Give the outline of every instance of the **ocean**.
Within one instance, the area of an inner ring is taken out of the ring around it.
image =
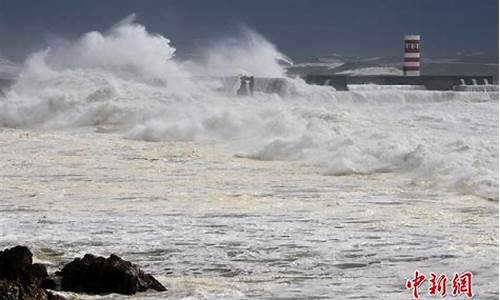
[[[412,293],[404,285],[416,270],[427,273],[473,272],[474,292],[479,299],[498,299],[498,91],[433,91],[405,86],[383,87],[373,85],[353,87],[350,91],[335,91],[332,87],[307,85],[302,79],[287,77],[284,65],[292,61],[259,35],[247,30],[240,41],[221,42],[206,50],[201,60],[179,60],[168,38],[150,33],[141,25],[127,19],[104,32],[90,32],[75,41],[33,53],[22,67],[16,83],[0,100],[0,249],[20,244],[30,246],[37,261],[46,263],[52,273],[75,257],[88,253],[106,256],[113,253],[131,261],[158,278],[170,290],[164,293],[146,292],[131,297],[66,294],[81,299],[333,299],[409,299]],[[254,96],[236,96],[239,75],[252,75],[269,79],[257,81]]]

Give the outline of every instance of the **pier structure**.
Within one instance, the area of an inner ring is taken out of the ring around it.
[[[489,86],[493,84],[493,76],[462,76],[458,75],[442,76],[434,76],[430,75],[418,76],[405,76],[383,75],[359,76],[333,75],[310,75],[303,77],[308,84],[321,85],[333,86],[337,91],[349,91],[348,85],[370,84],[385,85],[416,85],[425,87],[428,90],[466,90],[464,89],[457,89],[457,87],[474,86]]]
[[[238,90],[237,91],[237,95],[242,96],[249,96],[247,95],[253,96],[254,88],[254,76],[241,76],[240,79],[240,86]]]
[[[371,84],[385,86],[419,86],[426,90],[443,91],[498,91],[498,87],[493,80],[493,76],[462,76],[458,75],[442,76],[433,76],[429,75],[419,76],[372,75],[359,76],[337,75],[307,75],[302,78],[309,84],[313,85],[330,86],[334,88],[338,91],[349,91],[351,86],[367,85]],[[270,93],[274,93],[280,91],[286,87],[286,78],[270,78],[260,77],[249,80],[250,77],[245,76],[239,78],[240,84],[237,94],[243,96],[253,95],[256,88],[259,92]],[[257,84],[254,88],[254,80]]]

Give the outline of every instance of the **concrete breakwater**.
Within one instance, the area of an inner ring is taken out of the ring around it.
[[[345,91],[349,90],[348,85],[370,84],[383,85],[418,85],[423,86],[428,90],[460,90],[455,87],[466,86],[484,86],[493,84],[493,76],[462,76],[458,75],[442,76],[433,76],[429,75],[421,76],[400,76],[388,75],[356,76],[334,75],[308,75],[304,77],[306,83],[318,85],[326,85],[333,86],[336,90]]]
[[[494,84],[493,76],[461,76],[457,75],[443,76],[406,76],[384,75],[362,75],[358,76],[336,75],[306,75],[301,77],[306,83],[311,85],[330,86],[334,87],[338,91],[349,91],[354,86],[372,85],[385,86],[411,86],[420,88],[425,90],[444,91],[498,91],[498,85]],[[240,82],[237,95],[252,95],[254,91],[270,93],[286,94],[287,82],[286,78],[281,78],[251,77],[250,83],[246,76],[240,78]],[[223,78],[226,85],[225,90],[229,90],[228,86],[234,86],[238,80],[237,76],[230,78]]]

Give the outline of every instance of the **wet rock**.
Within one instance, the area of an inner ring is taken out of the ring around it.
[[[0,280],[0,299],[5,300],[49,300],[47,293],[40,287],[34,284],[23,284],[16,282],[4,280]]]
[[[166,291],[166,288],[151,275],[145,273],[132,263],[124,260],[113,254],[108,258],[98,257],[87,253],[83,258],[77,258],[63,267],[58,275],[62,277],[61,284],[61,290],[80,293],[97,294],[116,293],[129,295],[144,291],[151,289],[158,291]]]
[[[27,247],[21,246],[18,246],[0,251],[0,299],[4,300],[38,300],[55,299],[48,294],[43,288],[55,288],[55,283],[48,275],[45,266],[38,264],[33,264],[31,251]]]

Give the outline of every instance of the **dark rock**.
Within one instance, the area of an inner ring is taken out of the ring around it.
[[[151,289],[158,291],[166,291],[166,288],[151,275],[145,273],[135,265],[128,261],[123,260],[119,257],[113,254],[109,258],[99,257],[90,254],[86,254],[82,259],[77,258],[63,267],[59,275],[62,277],[61,286],[62,291],[82,292],[90,294],[95,294],[116,293],[129,295],[144,291]]]
[[[27,247],[19,246],[14,247],[0,252],[0,278],[10,281],[22,282],[25,283],[29,282],[30,278],[30,269],[32,265],[32,254]]]
[[[17,282],[4,280],[0,280],[0,299],[3,300],[49,300],[47,293],[40,287],[34,284],[24,284]]]
[[[56,288],[56,284],[54,280],[50,278],[48,274],[45,266],[41,264],[33,264],[31,270],[31,276],[33,281],[38,285],[45,289],[54,289]]]
[[[17,246],[0,252],[0,300],[43,300],[51,299],[43,288],[55,288],[55,282],[49,278],[45,266],[32,263],[32,253],[27,247],[21,246]]]

